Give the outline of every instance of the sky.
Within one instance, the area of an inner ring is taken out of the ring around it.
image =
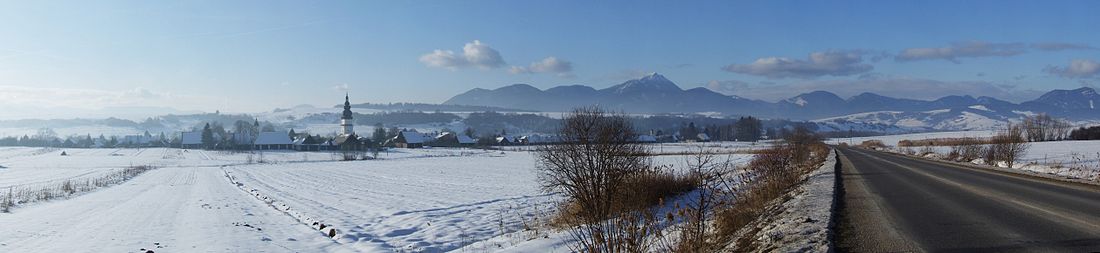
[[[947,95],[987,95],[1015,102],[1026,101],[1052,89],[1071,89],[1100,84],[1100,14],[1099,1],[504,1],[13,1],[0,7],[0,110],[4,117],[58,117],[98,110],[127,110],[257,112],[306,104],[328,107],[340,103],[346,91],[355,103],[421,102],[438,103],[472,88],[496,88],[522,82],[540,88],[580,84],[602,89],[655,71],[685,88],[704,87],[729,95],[772,101],[815,90],[828,90],[845,97],[867,92],[906,98],[932,99]]]

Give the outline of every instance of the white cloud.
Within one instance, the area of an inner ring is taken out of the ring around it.
[[[1070,66],[1048,66],[1043,71],[1047,73],[1056,75],[1067,78],[1087,78],[1097,76],[1100,72],[1100,62],[1084,59],[1076,59],[1071,61]]]
[[[466,67],[477,67],[485,69],[502,67],[506,64],[499,52],[478,40],[473,41],[464,45],[462,55],[457,55],[454,51],[437,49],[430,53],[422,55],[419,59],[421,62],[430,67],[436,67],[445,68],[453,70]]]
[[[566,60],[559,59],[552,56],[543,59],[543,60],[531,63],[528,67],[514,66],[510,67],[510,72],[514,74],[546,73],[552,73],[564,76],[568,75],[573,70],[572,63]]]
[[[346,83],[342,83],[332,87],[332,89],[339,91],[346,92],[350,90],[350,86]]]
[[[806,60],[781,57],[773,57],[761,58],[749,64],[732,64],[722,68],[730,72],[776,78],[814,78],[824,76],[844,76],[863,73],[873,70],[873,66],[863,63],[862,52],[858,51],[827,51],[811,53]]]
[[[899,54],[894,57],[896,61],[938,60],[946,60],[958,63],[958,58],[994,57],[995,56],[1003,57],[1019,55],[1026,52],[1024,43],[995,43],[976,41],[971,42],[958,42],[945,47],[917,48],[910,48],[902,50]]]

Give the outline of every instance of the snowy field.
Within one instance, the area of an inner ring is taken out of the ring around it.
[[[492,151],[473,149],[395,149],[379,154],[379,160],[342,162],[330,153],[289,151],[245,153],[160,148],[136,149],[78,149],[0,148],[0,190],[55,184],[64,180],[93,177],[133,165],[152,165],[158,167],[129,181],[60,199],[18,205],[9,213],[0,213],[0,252],[78,252],[93,248],[103,252],[136,252],[142,249],[173,252],[430,252],[463,251],[484,252],[507,251],[519,252],[564,250],[563,235],[541,228],[539,234],[530,234],[555,208],[556,195],[539,190],[533,153],[525,151]],[[697,151],[700,147],[725,152],[734,162],[744,163],[752,156],[741,151],[764,146],[750,143],[701,143],[654,146],[655,151]],[[681,166],[689,155],[664,155],[653,158],[656,163]],[[312,221],[337,229],[332,239]]]
[[[1073,178],[1100,181],[1100,141],[1053,141],[1049,142],[1030,142],[1030,147],[1021,159],[1012,168],[1039,173],[1059,175]],[[865,140],[881,140],[885,144],[898,151],[896,147],[898,141],[907,139],[912,140],[939,138],[978,137],[989,137],[995,135],[996,131],[964,131],[960,132],[945,132],[850,138],[838,138],[829,140],[829,143],[848,142],[856,145]],[[944,155],[950,152],[950,147],[934,147],[936,154]],[[919,147],[913,147],[914,150],[919,150]]]

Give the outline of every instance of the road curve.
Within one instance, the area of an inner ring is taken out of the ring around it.
[[[1100,187],[1024,176],[859,149],[840,148],[843,195],[840,205],[836,239],[837,251],[844,252],[1095,252],[1100,251]]]

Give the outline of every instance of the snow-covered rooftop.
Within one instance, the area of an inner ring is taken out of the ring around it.
[[[192,131],[194,132],[185,132],[181,133],[181,143],[184,145],[194,145],[201,144],[202,142],[202,133],[197,131]]]
[[[261,132],[258,136],[254,144],[259,145],[284,145],[293,144],[287,132]]]
[[[413,131],[404,131],[400,133],[405,139],[406,143],[415,144],[421,144],[432,140],[432,136],[425,134]]]

